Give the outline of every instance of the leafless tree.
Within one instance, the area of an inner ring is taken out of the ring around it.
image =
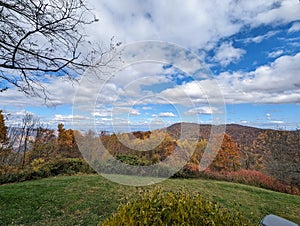
[[[22,168],[24,168],[26,159],[26,154],[28,150],[29,141],[31,136],[32,138],[36,136],[36,134],[33,135],[32,132],[33,134],[38,126],[39,128],[39,118],[31,114],[26,113],[23,119],[23,124],[24,132],[23,130],[24,136],[24,145],[22,163]]]
[[[61,76],[73,80],[87,68],[95,64],[95,60],[100,58],[105,55],[111,53],[120,43],[112,43],[106,48],[95,47],[91,42],[87,40],[84,30],[85,26],[98,21],[98,20],[87,5],[85,0],[0,0],[0,92],[16,86],[18,90],[28,95],[43,97],[47,97],[47,90],[44,84],[50,76]],[[109,64],[109,60],[103,61],[100,60],[100,66],[105,66]],[[112,56],[109,58],[105,58],[111,60]]]
[[[35,139],[36,135],[37,129],[40,125],[39,120],[39,118],[30,113],[26,113],[23,118],[22,120],[22,124],[16,128],[12,137],[11,138],[12,147],[14,147],[15,151],[15,157],[13,161],[15,165],[19,165],[23,168],[24,168],[26,159],[26,155],[29,149],[29,143]]]
[[[55,130],[47,128],[42,125],[40,125],[36,130],[36,135],[31,147],[30,151],[29,160],[30,162],[35,159],[42,158],[47,161],[48,161],[55,156],[56,158],[57,152],[57,139],[55,135]]]

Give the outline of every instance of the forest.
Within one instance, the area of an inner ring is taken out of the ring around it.
[[[253,185],[277,191],[299,195],[300,183],[300,130],[293,131],[262,129],[232,124],[226,126],[226,134],[210,134],[211,125],[202,125],[191,123],[178,123],[166,128],[149,131],[137,131],[130,133],[116,133],[110,134],[103,132],[96,134],[90,131],[85,133],[70,129],[65,129],[62,123],[58,124],[56,129],[44,128],[33,115],[27,114],[23,117],[22,125],[18,127],[7,127],[2,112],[0,112],[0,183],[28,180],[60,174],[87,173],[110,173],[145,176],[166,176],[171,171],[170,166],[175,167],[185,159],[186,163],[180,167],[172,177],[177,178],[208,178],[236,182]],[[203,171],[198,168],[205,157],[203,154],[210,140],[212,141],[222,135],[222,143],[220,147],[210,147],[215,150],[216,155],[208,168]],[[121,162],[128,166],[151,166],[145,170],[137,171],[134,167],[132,170],[118,166],[115,162]],[[76,142],[81,139],[85,141],[85,150],[82,154]],[[103,152],[99,154],[98,142],[100,142],[111,158],[108,158]],[[160,163],[159,168],[154,173],[152,166]],[[163,164],[172,155],[172,159],[167,166]],[[185,136],[181,136],[183,127],[185,131]],[[85,160],[93,165],[92,169]]]

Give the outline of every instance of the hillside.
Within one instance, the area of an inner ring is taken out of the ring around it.
[[[99,222],[101,222],[116,210],[121,198],[125,196],[130,197],[137,195],[137,188],[124,186],[113,183],[97,175],[91,175],[89,176],[75,176],[51,178],[12,184],[8,184],[0,186],[0,225],[95,225]],[[250,186],[224,182],[208,180],[184,179],[169,179],[159,184],[163,189],[175,191],[184,188],[190,191],[198,191],[204,196],[216,201],[220,204],[231,209],[236,209],[252,221],[254,225],[257,225],[260,219],[267,214],[275,214],[289,219],[299,224],[300,222],[300,196],[295,196],[279,193]],[[128,180],[136,179],[135,177],[128,177]]]
[[[252,144],[254,140],[258,137],[259,133],[262,133],[268,130],[266,129],[262,129],[248,126],[244,126],[236,124],[229,124],[225,125],[225,132],[229,135],[238,143],[250,145]],[[200,137],[204,138],[205,139],[209,139],[209,138],[211,131],[211,125],[207,124],[186,123],[176,123],[166,128],[167,132],[174,137],[174,138],[179,139],[181,130],[181,128],[186,128],[184,129],[191,131],[189,132],[193,133],[196,131],[200,131]],[[184,132],[188,132],[189,131],[184,131]]]
[[[171,176],[185,178],[198,177],[211,178],[254,185],[292,194],[300,194],[300,131],[282,131],[261,129],[233,124],[225,126],[212,127],[218,131],[211,136],[212,126],[206,124],[178,123],[164,129],[141,132],[110,134],[101,133],[100,138],[104,147],[115,158],[109,159],[106,155],[100,156],[96,149],[91,148],[93,143],[97,147],[99,137],[94,134],[83,134],[78,131],[64,129],[63,124],[58,124],[58,137],[54,130],[40,129],[35,140],[26,146],[28,150],[23,153],[9,148],[1,155],[0,174],[3,178],[2,183],[16,181],[21,181],[25,178],[32,178],[36,173],[45,177],[45,172],[40,167],[51,167],[57,160],[67,158],[82,158],[75,137],[83,141],[80,148],[87,148],[83,153],[89,153],[85,158],[92,161],[96,170],[105,173],[115,173],[144,176],[167,177]],[[208,163],[205,167],[206,171],[199,173],[199,165],[206,161]],[[141,171],[132,166],[152,166],[158,163],[158,167],[145,167]],[[211,152],[206,152],[207,145],[211,145]],[[125,164],[117,164],[118,160]],[[166,159],[169,165],[164,164]]]
[[[253,157],[257,155],[255,148],[253,146],[256,140],[258,139],[259,135],[264,133],[269,130],[235,124],[230,124],[226,125],[221,125],[221,130],[228,134],[232,138],[234,142],[236,142],[242,153],[242,159],[243,167],[249,169],[257,169],[256,165],[255,160],[248,161],[249,156]],[[189,137],[198,137],[206,140],[210,139],[212,126],[207,124],[185,123],[176,123],[166,128],[166,130],[170,135],[176,139],[179,139],[182,133],[186,134]],[[259,155],[264,155],[264,151],[263,151]],[[184,131],[181,130],[184,128]],[[214,127],[217,128],[218,126]]]
[[[157,163],[163,161],[174,153],[179,153],[183,156],[191,155],[185,167],[189,170],[195,172],[199,166],[208,144],[212,145],[212,149],[217,155],[213,157],[213,162],[209,165],[208,170],[225,174],[229,172],[241,170],[258,171],[265,175],[270,176],[289,187],[289,193],[298,194],[300,189],[300,131],[283,131],[266,129],[262,129],[234,124],[226,125],[213,126],[206,124],[184,123],[177,123],[163,129],[143,132],[139,131],[131,133],[124,133],[101,136],[102,142],[106,148],[117,159],[125,163],[133,165],[152,165]],[[107,167],[103,167],[98,170],[106,172]],[[121,172],[118,168],[113,172]],[[147,175],[153,175],[151,171]],[[213,128],[214,133],[210,134]],[[176,157],[180,160],[180,155]],[[108,163],[113,166],[116,164]],[[182,175],[182,171],[178,174]]]
[[[287,131],[279,130],[263,129],[235,124],[226,125],[225,133],[228,134],[237,145],[241,152],[241,163],[243,169],[257,170],[272,176],[284,182],[300,188],[300,131]],[[207,140],[210,138],[211,129],[211,125],[190,123],[178,123],[170,126],[166,129],[170,135],[176,139],[180,138],[182,130],[183,129],[183,133],[191,137],[198,137]]]

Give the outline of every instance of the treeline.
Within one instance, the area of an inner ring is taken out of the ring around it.
[[[292,188],[299,189],[300,187],[300,130],[292,131],[288,131],[268,130],[263,133],[260,133],[256,140],[254,141],[249,154],[249,158],[255,168],[269,175],[271,175],[281,181],[289,184]]]
[[[180,124],[176,124],[165,130],[156,130],[144,132],[123,133],[111,134],[102,133],[98,135],[90,131],[85,134],[69,129],[65,129],[63,124],[58,124],[57,130],[45,128],[39,124],[39,120],[32,115],[26,114],[23,119],[22,124],[14,128],[6,128],[4,116],[0,110],[0,177],[4,178],[2,182],[9,182],[49,176],[63,173],[70,174],[78,172],[90,173],[94,172],[83,159],[84,156],[96,171],[103,173],[112,173],[164,177],[173,175],[173,177],[200,177],[225,180],[248,184],[288,193],[299,194],[300,184],[300,131],[283,131],[254,129],[242,127],[242,132],[238,133],[240,127],[236,125],[229,131],[232,135],[214,134],[207,143],[209,125],[205,125],[200,132],[194,127],[199,125],[192,124],[184,127],[188,136],[182,138]],[[201,165],[210,163],[210,159],[214,159],[206,170],[200,169]],[[220,138],[224,138],[220,146],[215,145]],[[154,166],[159,164],[159,167],[147,167],[137,168],[133,166]],[[77,140],[81,146],[81,154],[75,140]],[[8,179],[7,175],[11,176],[13,174],[18,176]],[[247,139],[247,130],[252,137]],[[101,150],[100,145],[105,151]],[[179,164],[180,168],[176,168]],[[173,170],[176,174],[172,174]]]
[[[287,180],[280,180],[276,176],[271,174],[266,171],[254,169],[246,169],[244,155],[236,142],[227,134],[224,135],[221,147],[216,147],[212,146],[209,154],[217,153],[216,156],[206,156],[214,159],[207,169],[203,171],[199,171],[199,166],[205,157],[204,153],[208,145],[208,141],[201,137],[190,139],[176,139],[168,133],[158,130],[152,131],[128,133],[123,133],[101,136],[100,138],[104,147],[113,158],[99,157],[99,152],[89,153],[92,157],[88,159],[93,162],[97,171],[104,173],[110,173],[145,176],[159,176],[164,177],[170,175],[171,166],[177,165],[176,160],[182,161],[188,159],[187,163],[171,177],[180,178],[200,178],[214,179],[247,184],[282,192],[294,194],[299,194],[299,187],[293,185]],[[152,167],[141,168],[127,167],[118,163],[116,159],[124,163],[129,166],[152,166],[155,164],[164,162],[169,156],[175,156],[173,165],[168,160],[169,166],[162,164],[156,168]],[[210,140],[213,144],[215,139],[219,139],[221,135],[216,135]],[[89,144],[94,143],[89,140]]]
[[[167,133],[157,130],[152,131],[128,133],[107,135],[100,138],[106,149],[114,156],[118,159],[128,164],[135,165],[150,165],[158,163],[165,160],[168,156],[177,155],[179,160],[188,159],[187,166],[197,169],[198,168],[204,152],[207,146],[207,140],[201,139],[182,139],[178,140],[174,138]],[[221,147],[217,150],[211,150],[217,154],[209,168],[210,170],[214,170],[222,172],[235,171],[241,168],[241,153],[236,144],[229,135],[225,134]]]
[[[45,128],[39,123],[39,119],[31,114],[25,114],[21,124],[16,127],[7,128],[5,125],[5,120],[1,110],[0,112],[0,174],[8,173],[9,172],[29,168],[33,168],[40,164],[40,165],[47,162],[60,159],[73,158],[82,158],[81,154],[76,144],[75,137],[76,131],[69,129],[65,129],[63,124],[58,124],[57,130]]]

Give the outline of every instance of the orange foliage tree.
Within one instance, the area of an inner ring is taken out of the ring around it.
[[[74,131],[71,129],[66,130],[64,127],[65,126],[62,123],[58,124],[58,153],[62,156],[60,157],[75,158],[81,157],[81,154],[76,143],[75,137],[74,135]]]
[[[223,172],[235,171],[239,169],[241,166],[240,160],[241,156],[241,152],[238,147],[236,143],[233,140],[228,134],[225,134],[223,140],[221,147],[218,152],[218,153],[209,168],[212,170]]]

